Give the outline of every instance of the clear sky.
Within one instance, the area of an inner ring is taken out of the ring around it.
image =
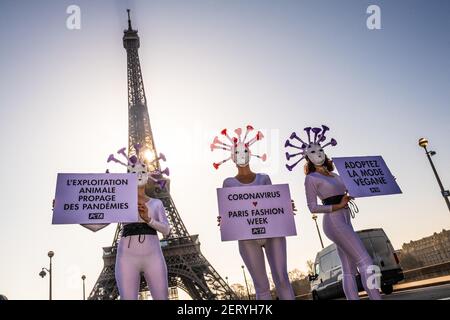
[[[422,1],[277,1],[273,0],[107,1],[2,1],[0,5],[0,144],[3,154],[0,161],[2,219],[0,237],[0,293],[11,299],[48,299],[48,279],[37,276],[42,267],[48,267],[47,251],[54,250],[54,299],[78,299],[82,297],[81,274],[87,274],[87,292],[91,290],[103,266],[101,247],[111,245],[115,229],[113,225],[95,234],[77,225],[51,226],[51,206],[58,172],[105,172],[107,156],[127,144],[127,102],[126,55],[122,45],[123,30],[126,26],[126,8],[132,8],[133,27],[138,29],[141,40],[140,55],[156,148],[166,154],[171,172],[171,194],[190,233],[200,235],[202,252],[223,277],[228,276],[230,283],[243,282],[240,256],[235,242],[221,243],[217,221],[216,189],[226,177],[235,175],[235,168],[229,163],[216,172],[211,163],[222,159],[222,155],[209,152],[209,144],[222,128],[233,129],[251,124],[269,137],[257,149],[268,153],[268,161],[263,164],[256,159],[251,162],[255,171],[269,173],[274,183],[288,183],[299,210],[296,220],[299,236],[288,238],[288,268],[306,271],[306,261],[314,258],[321,245],[305,201],[302,170],[288,172],[285,167],[283,142],[293,132],[308,126],[328,125],[339,146],[326,149],[331,156],[382,155],[402,188],[403,194],[357,200],[361,211],[353,222],[356,229],[383,227],[397,249],[405,242],[423,237],[450,227],[450,216],[424,153],[416,143],[423,135],[430,140],[430,148],[437,151],[434,160],[445,186],[450,188],[450,151],[448,142],[450,130],[450,2],[444,0]],[[381,7],[381,31],[366,28],[367,8],[371,3]],[[81,30],[66,29],[67,8],[71,3],[81,7]],[[121,172],[121,167],[109,167],[112,171]]]

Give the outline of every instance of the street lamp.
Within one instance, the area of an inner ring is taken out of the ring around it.
[[[242,268],[245,282],[247,291],[248,300],[250,300],[250,297],[248,285],[245,272],[244,267],[244,265],[242,265],[241,268]]]
[[[85,282],[86,276],[84,275],[83,274],[81,278],[83,282],[83,300],[85,300]]]
[[[317,216],[318,215],[314,214],[312,216],[313,221],[314,220],[316,227],[319,237],[322,248],[323,249],[324,247],[321,235],[317,222]]]
[[[50,262],[49,269],[43,267],[39,274],[43,279],[46,275],[46,270],[49,274],[49,300],[52,300],[52,257],[54,256],[54,252],[53,251],[49,251],[48,254],[49,259],[50,257]]]
[[[424,148],[426,154],[431,166],[439,186],[440,187],[442,196],[443,196],[449,210],[450,212],[450,201],[449,199],[450,195],[450,191],[448,190],[444,190],[443,184],[442,183],[439,177],[431,157],[435,155],[437,153],[434,151],[429,151],[427,150],[428,140],[425,138],[421,138],[418,142],[419,146]]]

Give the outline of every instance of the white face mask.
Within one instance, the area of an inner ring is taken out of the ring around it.
[[[250,158],[250,152],[248,148],[246,147],[244,143],[238,143],[236,147],[233,151],[232,159],[238,166],[243,167],[247,166],[249,164]]]
[[[315,165],[319,166],[324,164],[326,155],[325,154],[321,146],[317,144],[314,143],[312,144],[306,148],[306,152],[305,153],[310,161]]]
[[[148,180],[148,172],[146,166],[139,163],[136,163],[136,164],[128,166],[128,172],[130,173],[137,174],[138,184],[139,187],[145,186],[147,184]]]

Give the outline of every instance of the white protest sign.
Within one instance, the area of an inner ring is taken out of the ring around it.
[[[219,212],[221,219],[220,225],[222,241],[268,238],[297,235],[292,208],[292,204],[288,184],[274,185],[250,186],[219,188],[217,189]]]
[[[123,174],[109,173],[105,174],[79,174],[59,173],[57,179],[55,202],[52,224],[91,224],[125,222],[138,222],[137,197],[137,175],[125,173]]]
[[[363,156],[361,157],[342,157],[332,158],[333,162],[339,173],[348,191],[349,195],[356,198],[359,197],[367,197],[402,193],[392,174],[381,156]]]

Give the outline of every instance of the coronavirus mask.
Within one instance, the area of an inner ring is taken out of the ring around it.
[[[229,143],[222,142],[217,136],[214,138],[213,142],[210,146],[211,151],[218,149],[226,150],[230,152],[230,156],[227,158],[217,163],[213,163],[214,168],[218,169],[220,165],[226,162],[231,159],[236,165],[240,167],[244,167],[248,165],[252,156],[259,158],[263,161],[265,161],[267,157],[266,154],[260,155],[253,154],[250,149],[250,146],[256,142],[264,138],[263,134],[258,130],[257,135],[248,141],[246,140],[250,132],[254,130],[252,126],[248,125],[243,139],[241,136],[242,134],[242,129],[240,128],[233,130],[238,137],[230,137],[226,129],[221,130],[221,134],[228,139]]]
[[[148,181],[148,172],[146,167],[145,164],[140,164],[142,163],[138,162],[135,164],[130,165],[129,164],[127,172],[132,173],[137,175],[138,186],[141,187],[146,185]]]
[[[308,158],[313,164],[318,166],[322,165],[325,161],[325,154],[322,147],[318,144],[314,143],[306,147],[305,154]]]
[[[325,133],[330,129],[326,126],[322,124],[322,128],[315,127],[315,128],[308,127],[303,129],[306,131],[308,138],[308,142],[306,142],[299,137],[294,131],[288,140],[286,140],[285,145],[286,148],[293,148],[301,150],[293,154],[286,152],[286,158],[288,161],[293,158],[300,156],[299,160],[292,164],[286,164],[286,168],[290,171],[300,162],[307,157],[314,165],[319,166],[324,165],[326,159],[326,155],[323,149],[329,145],[336,146],[337,144],[336,140],[332,138],[329,142],[323,145],[322,144],[326,139]],[[300,146],[291,142],[292,140],[296,140],[302,144]],[[311,137],[311,131],[314,135],[313,140]]]
[[[232,161],[237,165],[241,167],[244,167],[248,165],[250,160],[250,150],[246,147],[244,143],[239,143],[236,145],[237,146],[232,148],[232,157]]]
[[[127,167],[127,172],[132,173],[137,175],[138,186],[141,187],[145,186],[148,182],[149,179],[158,184],[163,190],[166,182],[164,175],[168,177],[170,173],[168,168],[162,171],[158,170],[150,171],[148,170],[148,166],[145,162],[141,160],[140,155],[146,153],[140,152],[141,147],[138,145],[133,146],[137,154],[130,157],[129,158],[125,152],[126,148],[120,149],[117,153],[124,157],[126,159],[126,163],[118,159],[112,153],[108,158],[107,162],[115,162]],[[166,161],[164,154],[160,153],[158,157],[150,161],[149,164],[153,167],[159,167],[158,161],[161,160]]]

